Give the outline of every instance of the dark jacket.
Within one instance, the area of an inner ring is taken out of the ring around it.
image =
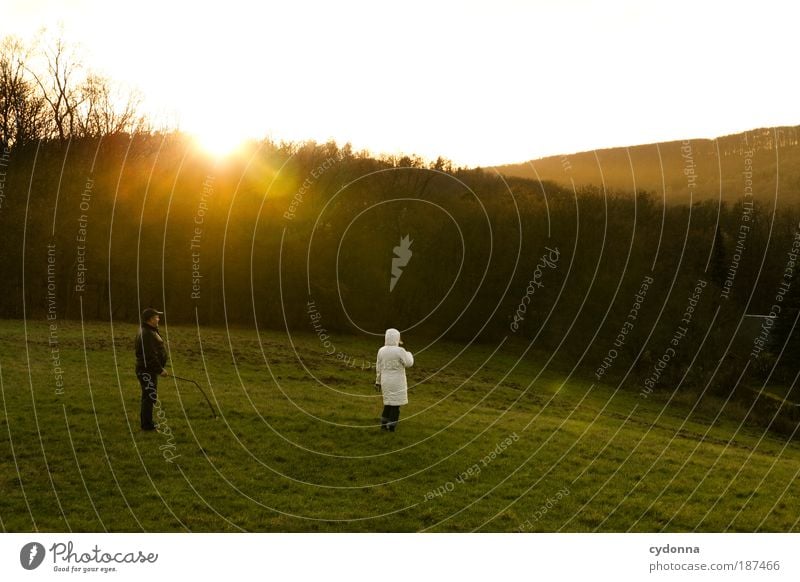
[[[147,372],[153,375],[159,375],[164,369],[167,362],[167,355],[163,340],[160,335],[157,328],[153,327],[146,323],[142,323],[140,330],[135,340],[136,368],[137,373]]]

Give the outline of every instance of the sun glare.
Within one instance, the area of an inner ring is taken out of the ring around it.
[[[192,136],[199,147],[210,155],[216,158],[221,158],[226,157],[236,152],[244,143],[246,139],[242,134],[231,129],[219,128],[210,128],[206,130],[197,132],[192,132]]]

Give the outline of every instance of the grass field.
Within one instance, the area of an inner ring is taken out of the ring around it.
[[[543,366],[547,356],[530,352],[519,362],[519,346],[471,346],[442,342],[424,350],[410,342],[418,364],[409,371],[410,404],[403,409],[398,433],[383,433],[376,428],[381,404],[372,386],[375,374],[369,367],[381,342],[355,337],[335,337],[335,349],[350,362],[329,355],[314,333],[288,337],[284,332],[165,326],[173,373],[198,380],[220,412],[217,421],[193,385],[163,377],[159,387],[162,433],[142,433],[138,427],[139,388],[133,373],[132,340],[137,328],[129,324],[58,322],[57,353],[64,380],[63,392],[57,387],[47,325],[41,321],[0,321],[0,436],[0,525],[3,531],[554,531],[799,531],[800,449],[797,442],[716,416],[707,403],[700,411],[653,393],[649,398],[588,383]]]

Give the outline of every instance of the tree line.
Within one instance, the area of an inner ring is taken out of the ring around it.
[[[800,286],[794,261],[800,236],[800,213],[795,206],[770,204],[766,191],[734,202],[707,200],[690,204],[667,204],[657,193],[616,191],[594,185],[573,189],[559,184],[458,167],[443,157],[431,162],[415,156],[378,156],[334,143],[254,141],[226,160],[211,159],[179,132],[152,132],[130,105],[109,115],[67,65],[56,46],[51,54],[56,81],[30,80],[21,60],[5,59],[2,65],[14,81],[3,94],[5,140],[0,159],[1,318],[39,318],[54,324],[81,318],[135,323],[143,306],[163,307],[167,322],[254,326],[297,333],[370,334],[393,326],[419,338],[506,343],[507,349],[538,349],[574,366],[594,381],[619,382],[647,397],[654,392],[735,397],[769,419],[777,406],[785,429],[796,421],[796,410],[758,395],[758,387],[769,381],[790,397],[800,367],[795,357]],[[405,255],[399,272],[396,248],[403,246]]]
[[[142,98],[137,92],[124,89],[110,78],[92,70],[84,64],[76,47],[67,42],[62,36],[51,36],[43,32],[33,42],[27,43],[16,37],[8,36],[0,40],[0,147],[20,147],[45,139],[57,139],[62,141],[72,138],[94,137],[125,132],[134,133],[150,131],[149,122],[140,110]]]

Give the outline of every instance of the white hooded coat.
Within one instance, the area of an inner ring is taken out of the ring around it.
[[[407,385],[405,368],[413,366],[414,360],[411,353],[399,346],[400,332],[395,329],[387,329],[385,335],[385,346],[378,350],[376,365],[376,383],[381,385],[384,405],[397,406],[408,404]]]

